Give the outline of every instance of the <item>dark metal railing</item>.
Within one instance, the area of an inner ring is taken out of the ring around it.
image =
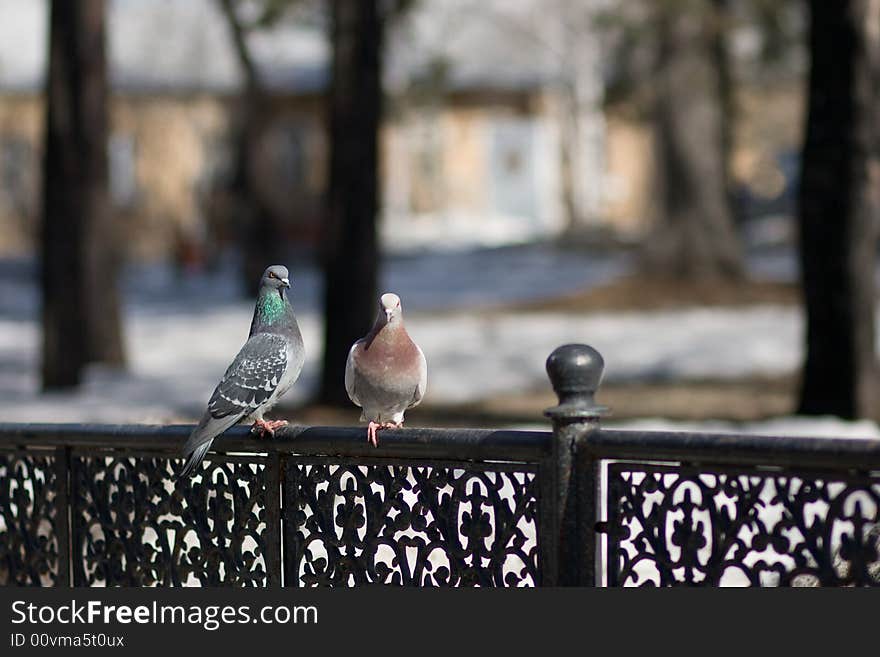
[[[880,583],[880,478],[880,440],[792,438],[726,434],[616,431],[599,427],[604,410],[593,401],[602,373],[602,356],[582,344],[558,348],[548,360],[548,372],[560,403],[547,411],[553,431],[403,429],[390,434],[375,449],[366,443],[362,427],[288,427],[269,440],[255,439],[244,426],[226,432],[193,480],[174,480],[178,451],[192,427],[28,424],[0,424],[0,583],[26,585],[278,585],[291,586],[388,584],[457,586],[634,585],[875,585]]]
[[[195,480],[175,481],[172,473],[179,468],[178,452],[191,426],[21,425],[0,425],[0,578],[19,584],[181,585],[186,583],[259,585],[362,584],[377,582],[408,584],[542,584],[544,570],[554,557],[537,539],[551,530],[540,524],[552,516],[549,494],[538,489],[550,464],[550,432],[399,429],[375,448],[365,442],[363,429],[339,427],[288,427],[269,440],[255,439],[244,426],[227,431]]]

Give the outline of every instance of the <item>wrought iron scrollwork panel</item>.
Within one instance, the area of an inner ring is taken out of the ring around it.
[[[72,464],[73,571],[75,585],[169,586],[192,585],[262,586],[268,583],[266,560],[266,536],[267,532],[265,459],[254,457],[218,457],[202,466],[200,479],[176,481],[172,475],[179,463],[162,456],[76,455]]]
[[[880,585],[880,478],[869,476],[849,477],[840,474],[736,469],[613,463],[608,465],[608,565],[610,585],[706,585],[815,586]]]
[[[285,521],[286,583],[305,586],[348,586],[374,583],[419,586],[534,586],[539,582],[537,532],[537,484],[534,466],[523,465],[430,463],[426,464],[384,463],[362,459],[357,462],[329,459],[288,459],[285,472],[283,517]]]
[[[59,577],[61,563],[59,554],[64,552],[57,528],[59,522],[66,523],[66,509],[58,509],[59,497],[54,456],[22,451],[0,451],[0,585],[50,586],[68,583]]]

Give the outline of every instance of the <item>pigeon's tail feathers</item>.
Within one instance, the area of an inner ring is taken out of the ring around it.
[[[187,459],[177,478],[184,478],[190,476],[200,464],[215,438],[237,422],[241,416],[229,416],[222,418],[214,418],[207,412],[200,422],[193,431],[183,447],[182,452]]]
[[[183,467],[177,475],[178,480],[190,477],[196,469],[201,463],[205,455],[209,449],[213,441],[208,441],[196,447],[193,451],[188,454],[187,459]]]

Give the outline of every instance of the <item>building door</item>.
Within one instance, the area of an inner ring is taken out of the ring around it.
[[[493,121],[490,142],[490,179],[492,207],[495,213],[508,217],[516,222],[518,228],[530,227],[535,229],[540,223],[538,213],[538,192],[536,182],[535,159],[535,150],[536,132],[534,122],[530,120],[513,118],[502,118]]]

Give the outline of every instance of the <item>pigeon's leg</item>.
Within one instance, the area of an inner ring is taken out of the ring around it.
[[[258,418],[253,425],[251,431],[257,433],[264,438],[267,436],[274,437],[275,430],[288,425],[287,420],[268,421]]]
[[[367,440],[376,448],[378,444],[378,431],[382,429],[397,429],[402,427],[403,423],[402,421],[398,422],[382,422],[382,423],[370,421],[367,430]]]
[[[379,429],[384,427],[384,425],[373,421],[370,421],[367,428],[367,441],[375,447],[379,446],[378,445],[378,440],[377,433]]]

